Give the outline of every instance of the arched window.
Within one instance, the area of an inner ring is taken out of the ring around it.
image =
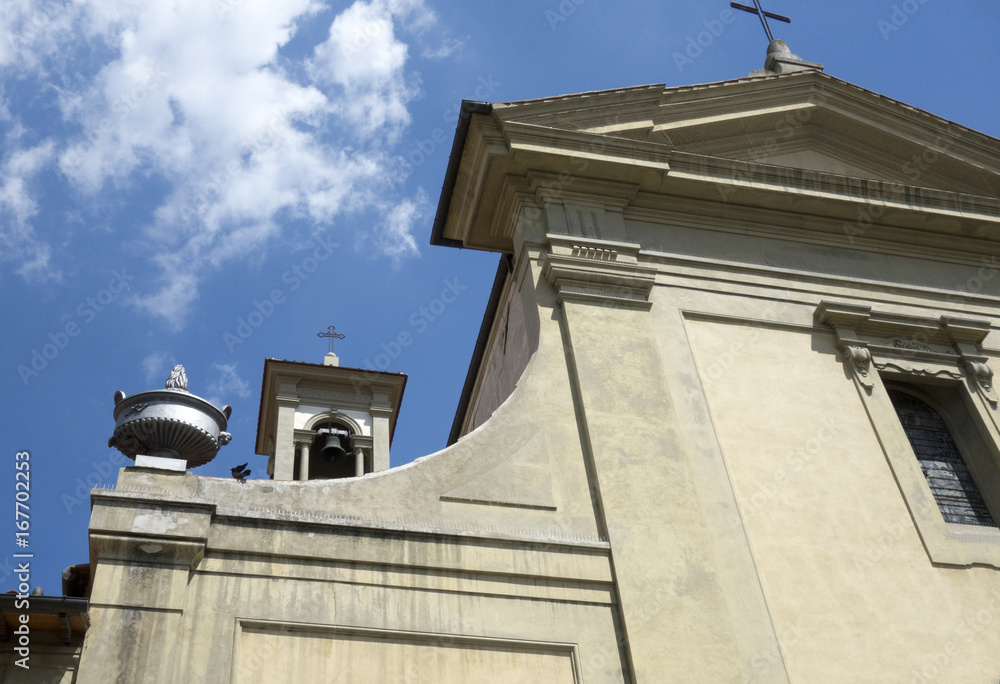
[[[354,458],[351,453],[350,438],[352,431],[348,425],[335,421],[325,421],[315,426],[315,435],[309,454],[309,479],[336,479],[356,476]]]
[[[966,463],[961,454],[944,419],[930,405],[913,395],[899,390],[888,390],[890,398],[940,510],[946,522],[986,526],[996,526]]]

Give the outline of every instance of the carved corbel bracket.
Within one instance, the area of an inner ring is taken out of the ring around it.
[[[969,377],[982,397],[994,406],[998,405],[998,397],[993,382],[993,371],[988,365],[988,357],[981,354],[981,345],[991,328],[989,322],[955,317],[942,316],[940,322],[958,353]]]
[[[871,374],[872,356],[866,341],[860,338],[854,328],[870,318],[871,307],[825,302],[821,302],[816,311],[816,319],[833,327],[836,337],[836,345],[855,380],[869,392],[874,386]]]
[[[870,376],[871,364],[872,360],[871,353],[865,346],[847,344],[843,344],[840,348],[844,355],[845,359],[857,382],[863,386],[866,390],[870,390],[875,386]]]
[[[969,376],[973,381],[978,392],[989,402],[995,407],[998,403],[998,397],[993,384],[993,371],[987,364],[985,357],[970,358],[963,356],[965,367]]]

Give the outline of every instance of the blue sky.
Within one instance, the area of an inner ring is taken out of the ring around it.
[[[58,595],[63,567],[86,560],[90,486],[113,481],[124,459],[105,445],[113,427],[113,393],[161,388],[173,363],[185,364],[193,393],[233,407],[232,442],[196,474],[227,476],[230,466],[249,460],[254,477],[264,475],[266,459],[252,454],[264,357],[320,362],[327,345],[315,335],[332,323],[348,336],[336,345],[343,365],[404,372],[410,376],[392,451],[393,466],[436,451],[445,444],[497,263],[497,255],[427,245],[461,100],[506,101],[651,83],[671,86],[736,78],[763,66],[766,40],[757,18],[728,10],[728,2],[683,3],[581,0],[481,3],[446,0],[360,0],[356,2],[223,0],[37,2],[6,0],[0,7],[0,276],[3,312],[3,383],[0,496],[13,500],[15,452],[30,450],[33,582]],[[946,3],[942,0],[805,2],[768,0],[765,9],[792,17],[792,25],[772,23],[772,30],[803,58],[824,63],[827,73],[1000,138],[999,4],[992,0]],[[461,294],[432,320],[423,312],[449,284]],[[0,577],[9,586],[14,532],[11,514]],[[414,339],[405,349],[391,344],[404,331]],[[258,327],[239,328],[257,310]]]

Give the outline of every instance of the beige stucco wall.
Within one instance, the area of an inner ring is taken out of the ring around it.
[[[798,682],[840,682],[857,680],[859,663],[890,681],[994,681],[997,675],[1000,635],[993,627],[1000,623],[1000,583],[996,569],[933,567],[927,556],[855,390],[837,361],[831,336],[720,322],[689,321],[687,327],[717,434],[737,498],[739,522],[744,524],[791,678]],[[725,372],[711,372],[718,359],[726,359]],[[775,373],[774,356],[782,358],[780,373]],[[920,680],[922,670],[932,675]]]
[[[532,336],[528,334],[525,310],[535,308],[530,294],[534,288],[531,283],[525,283],[525,277],[530,277],[529,271],[522,268],[518,274],[509,274],[502,291],[496,314],[496,322],[486,343],[483,359],[466,415],[462,434],[472,431],[488,420],[498,406],[511,394],[534,351]],[[530,296],[525,297],[525,285]]]

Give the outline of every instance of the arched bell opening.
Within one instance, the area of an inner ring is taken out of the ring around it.
[[[355,458],[351,446],[352,430],[347,426],[341,423],[330,421],[315,426],[315,435],[309,449],[308,479],[334,479],[356,476]]]

